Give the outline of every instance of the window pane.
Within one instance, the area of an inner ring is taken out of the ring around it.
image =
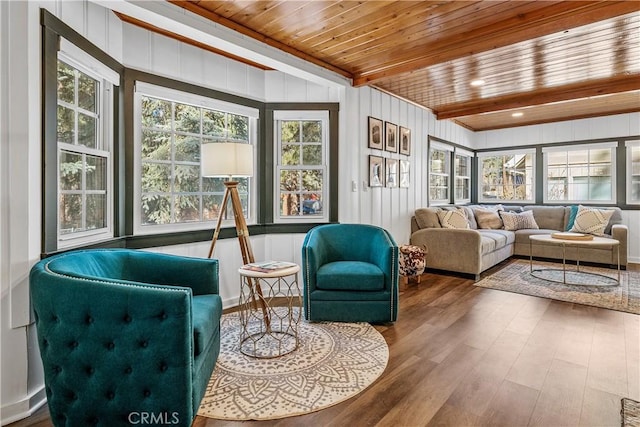
[[[189,105],[176,103],[175,106],[175,130],[185,132],[200,134],[200,108]]]
[[[228,135],[230,139],[242,141],[249,141],[249,132],[248,134],[249,124],[248,117],[232,114],[228,114]]]
[[[322,215],[322,198],[321,193],[314,193],[312,194],[304,195],[303,200],[303,215]]]
[[[175,221],[179,223],[186,222],[200,221],[200,196],[194,195],[180,195],[175,197]]]
[[[217,192],[222,193],[225,191],[224,180],[223,178],[215,177],[202,177],[203,187],[203,192]]]
[[[74,110],[69,108],[58,105],[57,110],[57,141],[62,143],[75,144],[74,136],[75,120],[75,115]]]
[[[217,219],[222,203],[223,199],[223,195],[204,195],[203,198],[203,220],[207,221],[211,221]]]
[[[167,164],[162,164],[144,163],[142,166],[142,192],[170,192],[170,185],[171,167]]]
[[[58,100],[73,104],[75,103],[75,80],[74,69],[61,61],[58,61],[57,78],[58,85],[57,88],[57,92]]]
[[[82,186],[82,172],[83,168],[82,155],[61,150],[60,155],[59,173],[60,177],[60,190],[81,190]]]
[[[59,229],[60,234],[67,234],[78,231],[82,229],[82,195],[78,194],[61,194],[59,197],[59,218],[60,222]]]
[[[92,112],[97,112],[97,94],[99,86],[99,82],[83,73],[79,72],[78,83],[78,105],[79,107]]]
[[[221,138],[225,137],[225,114],[222,112],[211,110],[203,109],[203,134],[206,135],[221,137]]]
[[[302,142],[313,142],[318,143],[322,141],[322,130],[320,121],[305,121],[302,123],[303,133],[303,137]]]
[[[166,195],[143,195],[141,202],[141,222],[143,225],[164,224],[170,223],[171,217],[171,205],[170,196]]]
[[[323,180],[322,171],[318,170],[310,170],[308,171],[303,171],[302,175],[303,191],[322,191]]]
[[[299,215],[299,200],[300,196],[297,194],[282,194],[280,202],[280,214],[283,216],[292,216]]]
[[[296,191],[300,190],[301,172],[296,170],[282,170],[280,174],[280,191]]]
[[[96,118],[82,113],[78,113],[78,144],[83,145],[89,148],[97,148],[97,120]]]
[[[640,201],[640,177],[634,177],[632,182],[631,185],[631,197],[633,201]]]
[[[86,168],[86,190],[106,190],[107,170],[107,159],[105,158],[87,155],[86,160],[87,163]]]
[[[283,165],[300,165],[300,145],[296,144],[283,144],[282,148],[281,163]]]
[[[188,136],[180,135],[176,135],[175,140],[175,161],[181,161],[200,162],[200,152],[201,142],[199,137]]]
[[[106,227],[106,219],[107,205],[106,194],[90,194],[86,196],[87,204],[87,209],[86,228],[89,230],[102,228]]]
[[[283,121],[281,127],[281,139],[283,143],[290,142],[300,142],[300,127],[298,121]]]
[[[171,134],[168,132],[160,132],[147,130],[143,130],[142,135],[142,159],[163,160],[170,160],[171,156]]]
[[[532,192],[534,175],[533,166],[533,154],[514,154],[512,155],[496,156],[483,158],[481,164],[481,187],[482,191],[481,196],[482,199],[512,200],[532,200],[533,196]],[[563,173],[561,169],[557,169],[556,173],[561,174]]]
[[[142,127],[152,127],[170,130],[171,128],[172,115],[171,110],[171,102],[163,100],[147,97],[142,97]]]
[[[305,145],[302,147],[303,151],[303,165],[322,165],[322,149],[321,145]]]
[[[200,188],[200,167],[198,166],[177,165],[175,168],[174,185],[174,192],[198,192]]]

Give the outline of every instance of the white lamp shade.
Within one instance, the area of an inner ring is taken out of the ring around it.
[[[205,177],[228,177],[232,176],[239,177],[251,177],[253,174],[253,145],[245,143],[226,143],[210,143],[201,145],[201,174]]]

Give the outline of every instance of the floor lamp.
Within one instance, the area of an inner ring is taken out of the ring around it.
[[[225,143],[210,143],[201,145],[201,173],[203,177],[224,177],[229,178],[224,182],[225,188],[223,200],[218,213],[218,218],[208,254],[208,258],[212,257],[219,234],[223,217],[227,207],[228,199],[231,198],[237,235],[244,265],[255,261],[249,238],[249,234],[238,191],[238,181],[232,181],[233,177],[251,177],[253,173],[253,148],[252,144],[224,142]],[[259,295],[262,308],[265,318],[265,322],[268,328],[270,324],[267,314],[266,307],[263,299],[261,287],[248,278],[251,289]],[[254,295],[253,299],[254,307],[257,307]]]

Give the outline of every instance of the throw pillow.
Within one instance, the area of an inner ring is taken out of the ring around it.
[[[579,205],[574,224],[574,225],[570,231],[591,234],[598,236],[604,235],[604,231],[614,211],[610,209],[601,209],[589,208]]]
[[[443,228],[458,229],[469,229],[469,224],[465,210],[460,208],[452,210],[442,210],[437,213],[440,223]]]
[[[478,224],[478,228],[483,229],[500,229],[504,226],[499,214],[500,208],[475,207],[474,210],[475,217]]]
[[[429,228],[441,228],[437,214],[437,212],[441,209],[437,208],[418,208],[415,212],[415,217],[417,225],[420,229]]]
[[[573,228],[578,210],[579,206],[577,205],[574,205],[570,206],[570,212],[568,222],[565,231],[569,231]]]
[[[505,230],[509,230],[513,231],[523,229],[539,229],[533,215],[533,211],[526,211],[519,213],[502,211],[504,212],[500,212],[501,219],[503,220]]]

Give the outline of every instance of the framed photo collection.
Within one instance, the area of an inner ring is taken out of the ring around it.
[[[370,154],[368,158],[369,178],[369,187],[410,188],[410,160],[385,157],[384,153],[398,153],[405,156],[411,156],[412,138],[410,129],[372,116],[368,116],[367,125],[368,132],[367,139],[367,147],[371,149],[380,150],[380,154]]]

